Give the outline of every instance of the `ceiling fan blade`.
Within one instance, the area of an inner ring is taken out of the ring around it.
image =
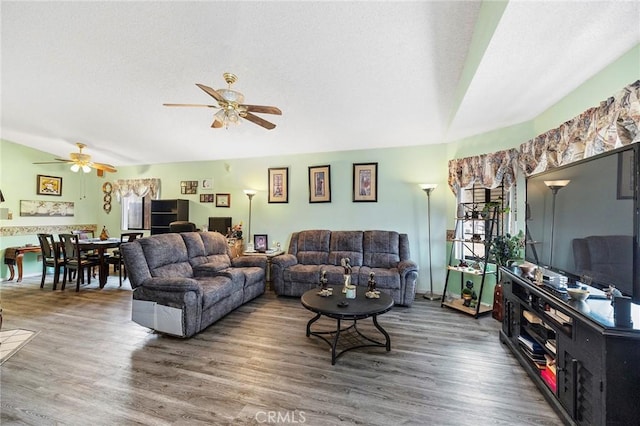
[[[262,113],[278,115],[282,115],[282,113],[280,109],[276,107],[272,106],[250,105],[240,105],[240,107],[244,107],[247,111],[257,113]]]
[[[163,103],[163,106],[172,107],[201,107],[216,108],[220,108],[220,107],[216,105],[196,104],[181,104],[167,103]]]
[[[213,89],[207,86],[202,84],[196,83],[196,85],[200,88],[219,102],[221,102],[226,103],[225,99],[217,92]]]
[[[242,117],[252,122],[265,128],[270,130],[276,127],[276,125],[248,112],[244,114],[243,113]]]
[[[98,170],[103,170],[107,172],[117,172],[117,169],[114,168],[114,166],[108,164],[102,163],[96,163],[94,162],[89,164],[91,168],[92,167]]]
[[[34,164],[60,164],[60,161],[67,163],[73,163],[73,161],[71,160],[69,160],[55,159],[59,161],[38,162],[31,163]]]

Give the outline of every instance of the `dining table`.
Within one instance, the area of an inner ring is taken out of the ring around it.
[[[99,262],[99,287],[103,289],[106,284],[109,273],[108,270],[109,265],[107,261],[108,256],[107,254],[107,250],[113,248],[117,248],[120,246],[121,242],[119,238],[109,238],[105,240],[102,240],[98,238],[90,238],[79,240],[79,244],[81,252],[89,252],[93,251],[98,256]]]

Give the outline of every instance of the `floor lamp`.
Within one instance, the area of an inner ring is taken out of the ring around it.
[[[437,187],[437,184],[420,184],[420,188],[426,193],[428,202],[428,251],[429,273],[429,287],[430,289],[428,293],[425,293],[423,297],[430,300],[436,300],[441,299],[439,295],[434,294],[433,289],[432,261],[431,258],[431,245],[430,204],[430,195],[433,190]]]
[[[248,229],[247,238],[248,236],[247,246],[249,251],[253,251],[253,243],[251,240],[251,223],[252,203],[252,199],[256,193],[256,191],[255,190],[245,189],[244,192],[247,196],[249,200],[249,210]]]
[[[554,238],[555,216],[555,212],[556,198],[558,191],[569,184],[571,180],[555,180],[553,181],[544,181],[545,185],[551,189],[553,195],[552,202],[552,213],[551,228],[550,247],[549,266],[553,266],[553,254]]]

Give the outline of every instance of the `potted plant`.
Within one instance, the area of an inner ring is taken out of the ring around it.
[[[492,260],[498,267],[503,266],[510,267],[518,264],[522,262],[524,258],[523,252],[524,246],[524,234],[521,229],[518,234],[513,236],[508,233],[496,236],[491,242],[489,252]]]

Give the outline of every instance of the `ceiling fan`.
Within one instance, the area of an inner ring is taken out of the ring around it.
[[[118,171],[112,165],[94,162],[91,161],[91,156],[82,152],[86,145],[82,143],[75,143],[79,150],[78,153],[69,153],[69,159],[53,158],[57,161],[45,162],[36,162],[32,164],[57,164],[60,162],[68,163],[72,164],[71,169],[74,172],[78,172],[81,168],[84,173],[89,173],[92,168],[97,170],[100,176],[103,172],[114,172]]]
[[[228,128],[229,124],[237,124],[241,117],[265,128],[270,130],[276,127],[276,125],[257,116],[253,113],[262,113],[267,114],[282,115],[281,109],[273,106],[267,106],[243,104],[244,100],[243,94],[231,88],[232,84],[237,81],[237,76],[231,73],[224,73],[223,76],[229,87],[216,90],[202,84],[196,83],[196,85],[216,100],[219,105],[193,104],[182,104],[164,103],[163,106],[180,107],[204,107],[221,109],[214,114],[214,120],[211,126],[213,128],[219,128],[223,127]]]

